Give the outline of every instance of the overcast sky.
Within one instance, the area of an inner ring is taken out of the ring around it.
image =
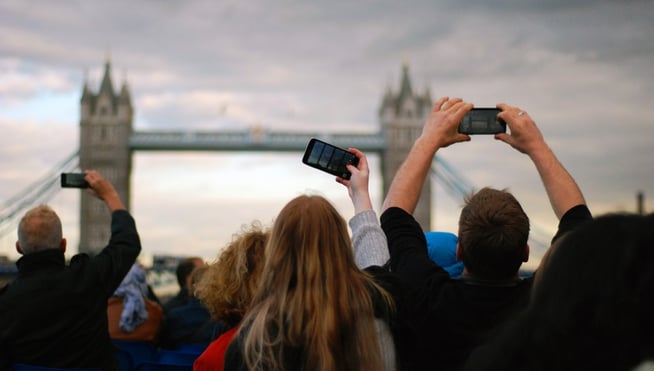
[[[434,0],[380,1],[125,1],[38,1],[7,0],[0,2],[0,200],[4,203],[48,172],[78,147],[79,101],[85,78],[93,90],[98,90],[106,57],[110,58],[115,89],[128,82],[135,108],[134,130],[196,130],[247,129],[258,125],[273,130],[374,132],[379,128],[377,113],[386,88],[398,89],[403,62],[409,65],[414,91],[430,89],[432,97],[459,96],[479,107],[505,102],[523,108],[535,119],[553,149],[579,183],[593,212],[636,211],[636,192],[644,192],[646,211],[653,211],[654,180],[654,3],[650,1],[540,1],[510,0],[438,1]],[[198,254],[211,261],[239,227],[256,219],[268,224],[289,199],[303,192],[322,193],[333,201],[347,219],[353,215],[345,189],[330,176],[300,164],[300,153],[273,154],[195,153],[135,153],[132,180],[132,209],[142,238],[144,259],[153,254]],[[527,157],[488,137],[474,137],[472,141],[447,148],[439,153],[475,186],[507,187],[522,201],[536,231],[552,235],[557,222],[534,168]],[[63,189],[50,203],[61,215],[72,255],[78,249],[79,191]],[[455,231],[461,201],[434,185],[433,229]],[[373,200],[378,211],[382,201],[378,158],[371,154]],[[1,238],[1,254],[16,258],[14,232]]]

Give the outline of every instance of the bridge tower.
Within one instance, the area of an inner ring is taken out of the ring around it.
[[[393,177],[408,154],[413,144],[421,133],[425,122],[431,111],[433,103],[429,88],[421,95],[414,93],[410,81],[408,64],[404,62],[399,90],[395,92],[389,86],[384,96],[379,111],[379,116],[382,133],[385,139],[386,146],[382,156],[382,168],[384,188],[384,195],[386,195]],[[427,177],[421,193],[419,202],[414,213],[415,218],[425,231],[431,230],[431,177]]]
[[[115,95],[111,74],[111,64],[108,58],[105,63],[105,72],[98,93],[94,94],[85,80],[81,99],[79,159],[81,169],[96,169],[107,179],[111,181],[128,209],[130,205],[130,194],[129,189],[132,164],[131,153],[128,142],[132,133],[133,109],[127,83],[123,82],[120,92]],[[95,200],[85,192],[81,192],[80,211],[80,242],[79,251],[93,255],[97,254],[106,244],[110,235],[110,214],[105,205]]]

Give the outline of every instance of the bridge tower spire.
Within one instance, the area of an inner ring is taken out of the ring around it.
[[[386,195],[393,177],[408,154],[413,144],[420,134],[433,105],[429,90],[423,95],[415,94],[411,86],[408,62],[404,61],[402,68],[402,74],[397,94],[390,86],[385,93],[379,111],[379,117],[382,133],[385,139],[386,147],[382,155],[382,168],[384,188],[384,195]],[[419,202],[414,213],[415,218],[425,231],[431,230],[431,180],[429,176],[423,186]]]
[[[127,83],[124,82],[118,95],[115,93],[111,73],[111,61],[107,57],[103,78],[97,94],[93,93],[85,80],[80,103],[80,133],[79,158],[81,170],[93,169],[97,170],[106,178],[112,182],[129,210],[130,205],[129,188],[132,163],[129,145],[129,139],[132,133],[133,109]],[[110,213],[106,208],[98,207],[97,200],[91,200],[89,195],[81,191],[80,214],[80,242],[79,251],[94,255],[98,253],[105,245],[110,235]]]

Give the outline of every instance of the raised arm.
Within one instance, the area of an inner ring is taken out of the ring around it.
[[[86,170],[85,180],[89,183],[89,193],[105,202],[111,212],[118,210],[125,210],[126,208],[112,183],[107,180],[98,172],[94,170]]]
[[[355,214],[349,221],[349,225],[352,231],[352,242],[355,261],[358,267],[362,269],[372,266],[383,266],[390,258],[386,237],[380,225],[376,214],[373,208],[371,199],[369,193],[369,168],[365,154],[354,148],[349,148],[357,157],[359,161],[357,166],[347,165],[348,169],[352,174],[349,180],[337,177],[336,181],[347,187],[349,197],[351,198]]]
[[[508,144],[517,150],[528,155],[534,164],[540,176],[556,217],[560,219],[569,210],[578,205],[585,205],[586,203],[582,193],[576,182],[560,162],[547,144],[535,123],[527,113],[515,107],[502,103],[496,106],[503,111],[497,116],[506,121],[511,133],[496,134],[495,138]]]
[[[108,243],[100,252],[91,259],[94,266],[95,276],[99,279],[98,290],[103,290],[107,298],[112,295],[130,269],[141,251],[140,239],[134,219],[129,213],[112,183],[106,179],[98,172],[94,170],[87,170],[85,178],[89,185],[88,193],[104,201],[111,213],[110,235]]]
[[[458,126],[464,115],[472,108],[472,104],[463,102],[460,98],[449,99],[448,97],[442,97],[436,102],[419,138],[415,142],[406,158],[396,173],[391,183],[382,208],[382,212],[392,207],[398,207],[410,214],[414,212],[424,183],[431,166],[433,158],[438,149],[446,147],[453,143],[471,140],[468,135],[458,133]]]

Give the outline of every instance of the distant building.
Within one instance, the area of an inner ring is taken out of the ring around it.
[[[152,265],[150,269],[155,270],[170,270],[175,271],[178,265],[183,259],[187,258],[187,256],[171,255],[153,255]]]
[[[4,286],[15,279],[18,272],[15,262],[10,260],[7,256],[0,255],[0,287]]]
[[[81,99],[80,120],[80,138],[79,157],[81,170],[96,169],[113,184],[129,211],[130,203],[129,185],[132,166],[132,158],[128,143],[132,132],[133,110],[129,90],[126,82],[124,82],[119,93],[115,94],[111,76],[111,67],[109,59],[105,64],[105,72],[98,93],[94,95],[85,80]],[[80,241],[79,252],[95,255],[103,249],[110,236],[110,214],[104,206],[85,192],[81,192],[80,223]]]
[[[399,90],[395,91],[389,86],[383,97],[381,106],[379,110],[379,117],[381,129],[384,134],[386,146],[383,156],[383,163],[384,195],[386,195],[393,177],[408,154],[413,144],[422,132],[423,127],[431,111],[433,104],[429,89],[422,94],[414,93],[409,76],[409,68],[406,62],[403,66]],[[431,177],[427,177],[420,196],[420,200],[413,214],[424,230],[431,230]]]

